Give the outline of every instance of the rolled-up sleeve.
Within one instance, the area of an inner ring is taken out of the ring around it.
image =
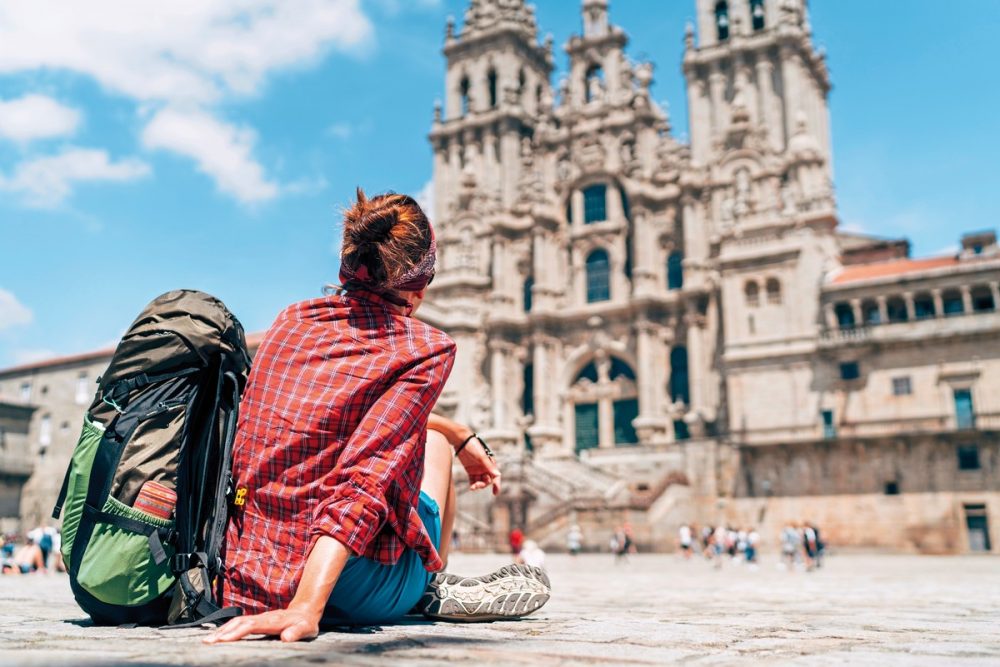
[[[321,487],[321,499],[315,508],[310,537],[310,551],[317,538],[324,535],[334,537],[356,555],[362,555],[385,523],[389,510],[386,494],[390,484],[411,465],[421,465],[429,413],[439,397],[454,361],[455,345],[450,340],[448,345],[437,348],[433,353],[416,360],[398,374],[381,396],[372,403],[344,447],[334,470],[324,477]],[[412,461],[419,456],[421,461]]]

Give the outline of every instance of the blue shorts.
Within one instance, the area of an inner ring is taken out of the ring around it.
[[[411,549],[406,549],[396,564],[388,565],[363,557],[350,557],[328,601],[323,618],[323,623],[350,625],[372,625],[388,623],[399,619],[414,607],[425,591],[433,575],[426,570],[420,556]],[[421,490],[419,498],[418,513],[435,547],[439,549],[441,534],[441,518],[437,502]]]

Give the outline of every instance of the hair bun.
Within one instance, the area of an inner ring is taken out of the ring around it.
[[[415,200],[405,195],[389,193],[369,199],[359,186],[357,190],[357,201],[344,214],[344,232],[342,250],[342,263],[354,268],[364,265],[369,275],[377,282],[390,281],[405,273],[425,256],[431,243],[432,234],[429,222]]]

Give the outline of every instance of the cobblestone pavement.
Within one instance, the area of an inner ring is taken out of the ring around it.
[[[0,577],[0,665],[273,665],[493,664],[708,665],[771,663],[806,665],[1000,665],[1000,559],[993,557],[842,556],[830,558],[821,572],[782,572],[771,557],[756,572],[730,563],[718,571],[702,560],[685,562],[672,555],[642,555],[616,566],[610,556],[548,557],[555,597],[536,615],[522,621],[475,625],[418,622],[322,634],[315,642],[289,645],[266,639],[221,646],[201,645],[201,630],[93,628],[73,602],[65,575]],[[453,571],[477,573],[503,564],[503,556],[453,556]]]

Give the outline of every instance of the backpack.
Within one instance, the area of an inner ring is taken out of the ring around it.
[[[179,290],[161,295],[145,308],[120,341],[86,416],[52,516],[57,519],[64,510],[61,547],[76,602],[98,624],[195,626],[240,615],[238,608],[219,609],[214,597],[214,580],[221,570],[220,548],[227,522],[232,481],[230,467],[239,403],[251,362],[241,324],[219,300],[198,291]],[[161,491],[159,517],[133,506],[146,484]]]

